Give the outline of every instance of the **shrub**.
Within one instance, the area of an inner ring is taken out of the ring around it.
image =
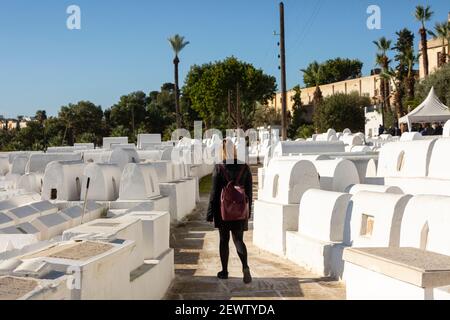
[[[354,132],[360,131],[364,131],[365,123],[364,107],[371,105],[370,98],[358,96],[360,95],[356,93],[347,94],[339,93],[325,98],[321,104],[316,109],[314,113],[314,124],[319,132],[326,132],[329,128],[333,128],[338,131],[342,131],[347,128],[348,128]]]

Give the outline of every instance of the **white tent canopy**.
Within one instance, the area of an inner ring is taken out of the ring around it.
[[[399,119],[399,123],[407,123],[408,125],[409,131],[411,131],[413,123],[421,123],[425,122],[429,123],[436,122],[445,122],[450,119],[450,112],[449,108],[442,103],[437,96],[435,92],[434,87],[432,87],[428,96],[420,105],[407,115]]]

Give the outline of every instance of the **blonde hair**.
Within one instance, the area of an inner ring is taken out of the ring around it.
[[[237,160],[237,150],[236,145],[230,140],[232,139],[223,139],[222,148],[222,159],[225,161],[231,159]],[[230,153],[233,153],[232,157],[230,157]],[[233,148],[232,149],[232,150],[229,149]]]

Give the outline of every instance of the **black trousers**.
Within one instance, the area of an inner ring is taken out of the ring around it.
[[[219,228],[220,240],[220,255],[222,267],[222,270],[228,272],[229,247],[230,233],[232,234],[233,239],[237,252],[242,264],[243,268],[248,268],[247,257],[247,249],[245,244],[243,240],[244,230],[235,230],[224,227]]]

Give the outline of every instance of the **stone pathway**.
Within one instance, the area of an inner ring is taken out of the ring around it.
[[[205,219],[208,195],[202,195],[201,200],[196,209],[186,222],[173,227],[171,231],[171,247],[175,249],[175,270],[176,276],[165,299],[182,300],[215,300],[248,299],[252,300],[265,299],[301,299],[320,300],[345,299],[345,288],[343,284],[326,278],[321,278],[309,272],[284,258],[265,252],[252,244],[252,226],[250,222],[250,231],[246,232],[245,239],[248,248],[249,262],[254,282],[246,286],[242,280],[242,268],[231,239],[230,241],[229,280],[220,280],[216,278],[217,272],[221,270],[218,248],[219,244],[218,232]]]

